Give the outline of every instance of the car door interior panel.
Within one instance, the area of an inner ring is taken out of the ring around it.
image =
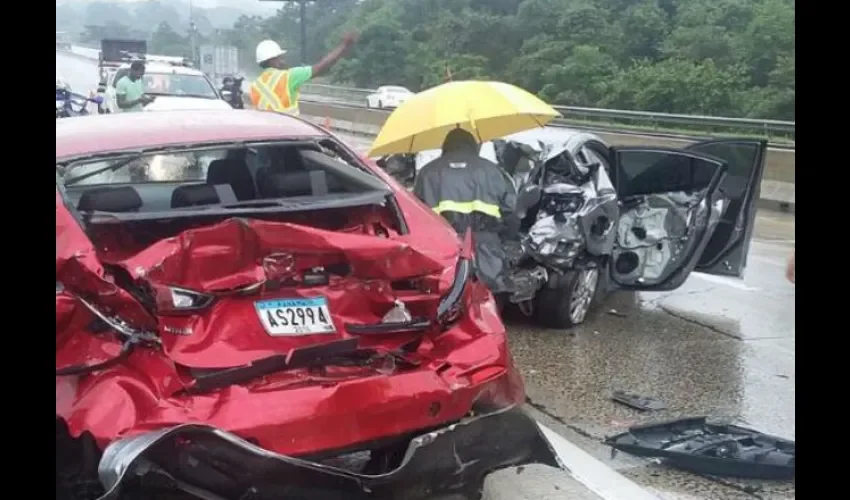
[[[620,210],[610,268],[611,280],[618,286],[626,288],[663,290],[677,287],[682,283],[696,263],[728,204],[728,199],[718,188],[728,167],[723,160],[682,150],[645,148],[612,148],[612,180],[619,196]]]

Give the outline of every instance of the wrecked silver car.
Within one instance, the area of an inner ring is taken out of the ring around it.
[[[676,289],[695,271],[741,278],[745,267],[767,147],[765,140],[734,138],[699,142],[681,149],[652,146],[612,147],[594,134],[567,129],[549,128],[518,133],[493,143],[499,164],[517,188],[516,214],[521,218],[521,242],[504,242],[511,249],[508,280],[514,288],[507,300],[543,325],[561,329],[583,323],[599,297],[615,289],[656,291]],[[412,162],[418,170],[432,154],[386,161],[409,180]]]

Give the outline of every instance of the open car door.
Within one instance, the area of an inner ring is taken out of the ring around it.
[[[621,202],[621,216],[616,226],[617,240],[611,262],[611,281],[618,287],[645,290],[669,290],[680,286],[693,270],[712,274],[741,277],[744,271],[754,226],[755,213],[765,161],[767,141],[747,139],[719,139],[692,144],[684,149],[649,148],[639,147],[611,148],[612,169],[611,176]]]
[[[729,165],[725,177],[721,180],[720,189],[725,196],[729,198],[729,205],[724,212],[712,237],[700,258],[695,269],[700,272],[719,275],[742,277],[746,266],[748,252],[753,233],[756,207],[760,194],[761,181],[764,171],[767,148],[767,140],[741,139],[721,139],[696,143],[686,148],[686,150],[709,155],[723,160]]]
[[[653,147],[612,147],[610,152],[611,166],[611,179],[617,192],[620,204],[620,215],[612,229],[617,232],[609,266],[610,281],[615,286],[626,289],[641,290],[670,290],[679,287],[698,264],[725,212],[730,206],[730,201],[720,189],[729,167],[724,159],[690,150]]]

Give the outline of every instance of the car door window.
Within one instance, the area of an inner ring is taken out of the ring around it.
[[[747,142],[711,142],[696,144],[689,147],[687,149],[722,159],[728,163],[727,177],[723,180],[721,187],[727,195],[734,199],[743,197],[746,191],[754,171],[753,165],[756,163],[757,157],[760,153],[760,147],[758,141],[749,141]]]
[[[683,151],[667,150],[637,150],[617,151],[617,170],[615,174],[615,183],[619,197],[627,197],[641,195],[684,191],[689,192],[700,191],[708,187],[719,167],[719,163],[708,159],[690,155]]]

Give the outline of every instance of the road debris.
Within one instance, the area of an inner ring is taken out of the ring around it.
[[[795,475],[795,442],[734,425],[707,423],[706,417],[695,417],[655,424],[632,427],[628,431],[605,439],[605,443],[615,449],[637,456],[660,459],[669,466],[701,474],[746,478],[769,479],[792,479]]]
[[[653,397],[642,396],[637,394],[619,390],[613,392],[611,399],[614,401],[641,411],[656,411],[666,409],[667,407],[665,403]]]

